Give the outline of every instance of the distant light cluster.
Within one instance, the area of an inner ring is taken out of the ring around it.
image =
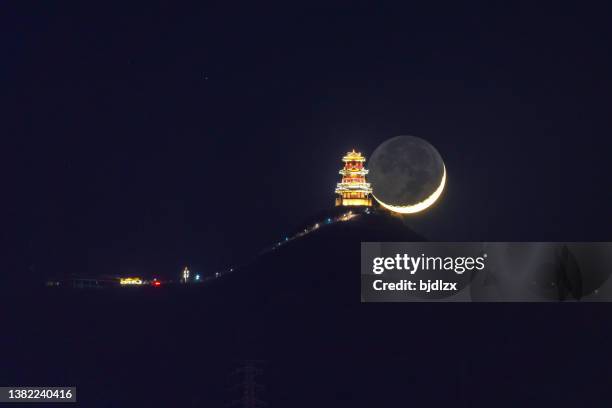
[[[137,277],[129,277],[125,278],[121,278],[119,283],[121,284],[119,285],[141,285],[143,284],[143,280],[141,278]]]

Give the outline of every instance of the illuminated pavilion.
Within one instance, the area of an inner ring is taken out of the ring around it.
[[[335,191],[337,195],[335,203],[336,206],[364,206],[368,207],[372,206],[372,189],[369,183],[365,182],[368,171],[364,166],[366,159],[361,153],[357,152],[353,149],[352,151],[347,153],[343,158],[344,166],[339,172],[342,176],[341,182],[337,184]]]

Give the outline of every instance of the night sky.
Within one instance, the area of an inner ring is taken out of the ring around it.
[[[505,4],[470,7],[436,6],[371,7],[362,2],[330,2],[325,6],[262,7],[231,2],[155,3],[145,5],[38,2],[13,2],[12,7],[3,6],[0,42],[2,50],[3,137],[9,144],[3,166],[7,226],[4,233],[11,249],[14,277],[36,280],[67,273],[94,274],[158,274],[175,277],[185,264],[202,273],[243,262],[321,209],[332,207],[342,154],[354,147],[369,156],[379,143],[405,133],[426,139],[440,151],[448,170],[448,187],[439,205],[409,223],[431,240],[612,240],[611,191],[609,187],[610,117],[612,57],[609,9]]]

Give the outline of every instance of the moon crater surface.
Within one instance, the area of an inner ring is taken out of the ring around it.
[[[427,208],[437,200],[441,194],[446,181],[446,170],[441,156],[431,144],[420,138],[412,136],[397,136],[386,141],[376,148],[369,161],[369,181],[372,185],[374,198],[384,207],[400,213],[413,213],[421,211]]]

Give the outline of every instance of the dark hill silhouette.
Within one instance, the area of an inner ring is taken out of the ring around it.
[[[325,224],[260,255],[257,259],[232,273],[201,285],[181,285],[158,288],[130,288],[72,291],[41,290],[31,293],[5,293],[0,300],[0,310],[12,311],[3,321],[2,383],[16,385],[77,385],[81,406],[188,407],[196,406],[223,407],[237,395],[230,389],[229,371],[242,359],[268,360],[263,381],[269,390],[263,397],[271,407],[304,407],[321,406],[358,407],[381,406],[462,406],[457,384],[465,384],[463,395],[477,394],[479,406],[490,406],[514,384],[496,382],[488,373],[501,367],[523,381],[556,384],[565,369],[565,361],[556,357],[565,348],[556,342],[559,322],[553,309],[528,309],[529,305],[468,305],[412,303],[360,304],[360,241],[420,241],[424,238],[407,228],[401,218],[376,211],[347,220]],[[524,354],[498,352],[509,335]],[[339,216],[337,208],[306,221],[305,228],[322,215]],[[531,349],[538,350],[538,360],[529,358]],[[476,367],[475,374],[468,372],[467,363]],[[577,335],[567,332],[568,342]]]
[[[385,211],[379,210],[364,212],[358,209],[337,208],[332,210],[320,213],[305,222],[296,232],[305,234],[274,247],[263,253],[254,261],[222,279],[218,282],[219,290],[224,290],[230,286],[235,294],[239,287],[245,291],[236,296],[242,300],[254,296],[253,303],[259,298],[286,304],[301,304],[315,298],[319,303],[324,299],[331,304],[354,303],[360,301],[360,242],[388,242],[425,241],[423,237],[406,227],[402,219]],[[317,229],[307,230],[314,224],[320,225]],[[341,217],[349,212],[353,218]]]
[[[231,398],[224,383],[227,369],[237,360],[249,358],[266,359],[280,373],[270,381],[286,390],[294,389],[309,378],[316,378],[317,395],[331,395],[339,389],[350,391],[357,378],[345,369],[376,337],[364,337],[361,333],[368,322],[360,303],[360,242],[422,240],[420,236],[405,227],[402,220],[387,213],[375,211],[343,221],[324,222],[328,218],[335,219],[343,214],[342,208],[314,215],[296,233],[319,221],[320,227],[264,252],[252,262],[230,273],[200,285],[179,285],[160,288],[123,288],[100,290],[42,290],[28,295],[42,298],[30,303],[27,296],[14,294],[2,299],[16,312],[7,324],[14,328],[9,339],[13,353],[3,362],[13,384],[77,384],[83,401],[98,396],[100,388],[107,391],[106,401],[130,401],[136,406],[186,406],[170,403],[177,397],[176,390],[187,389],[198,395],[202,382],[207,384],[206,405],[222,406]],[[293,406],[311,406],[314,400],[292,399],[293,395],[285,395]],[[151,387],[157,387],[157,395],[146,394]],[[29,324],[28,316],[37,316],[35,325]],[[295,363],[304,372],[292,372]],[[36,304],[46,304],[42,311]]]

